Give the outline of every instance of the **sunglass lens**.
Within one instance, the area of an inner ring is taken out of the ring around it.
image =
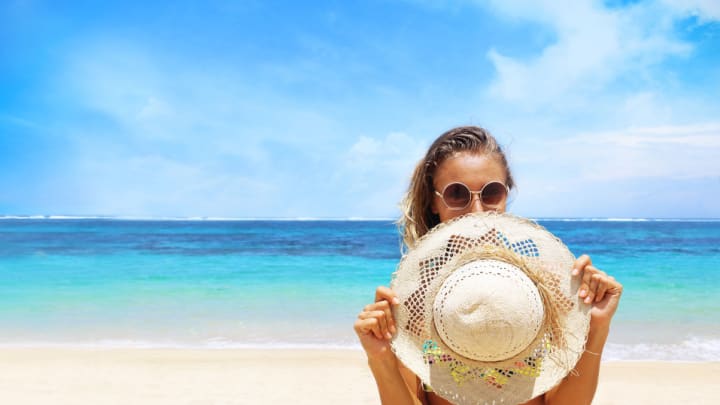
[[[469,203],[470,199],[470,191],[465,185],[458,183],[453,183],[446,187],[443,193],[443,198],[448,207],[453,208],[464,208]]]
[[[507,196],[507,189],[502,183],[496,182],[491,182],[484,187],[482,191],[481,197],[484,204],[490,206],[499,205]]]

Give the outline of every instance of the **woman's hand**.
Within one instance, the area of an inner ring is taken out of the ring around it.
[[[390,341],[392,337],[396,332],[396,328],[391,309],[391,305],[397,305],[399,302],[394,292],[389,288],[381,286],[376,289],[375,302],[366,306],[359,315],[354,325],[355,332],[358,336],[363,347],[369,358],[381,357],[391,355]]]
[[[597,328],[609,328],[610,322],[616,310],[623,291],[623,286],[612,277],[592,265],[590,257],[586,255],[582,255],[575,261],[572,276],[581,278],[581,284],[578,292],[578,296],[583,299],[585,303],[593,306],[591,310],[591,330]]]
[[[545,394],[545,404],[591,404],[598,384],[602,353],[609,334],[610,323],[619,303],[623,289],[622,285],[613,278],[592,265],[590,257],[582,254],[573,264],[572,276],[579,278],[580,284],[578,295],[586,304],[592,305],[591,311],[590,328],[584,351],[574,368],[574,372],[567,376],[555,387]]]

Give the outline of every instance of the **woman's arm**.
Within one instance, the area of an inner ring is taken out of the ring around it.
[[[414,375],[406,380],[401,372],[401,365],[390,346],[390,340],[396,329],[390,306],[399,303],[393,291],[386,287],[378,287],[376,291],[375,302],[365,307],[356,320],[354,327],[368,358],[368,364],[375,379],[382,404],[391,405],[417,405],[421,404],[415,393],[414,385],[416,385]]]
[[[597,387],[599,376],[601,357],[610,329],[610,323],[619,303],[623,288],[621,284],[612,277],[593,266],[589,257],[584,255],[577,259],[573,272],[574,276],[581,277],[582,281],[578,294],[587,304],[592,304],[590,328],[585,350],[573,371],[556,387],[545,394],[545,404],[573,404],[582,405],[591,403]]]
[[[422,405],[422,402],[416,397],[415,393],[417,389],[414,374],[411,376],[412,382],[408,384],[408,381],[403,374],[402,369],[395,355],[391,352],[388,356],[374,359],[368,358],[368,362],[376,382],[382,404],[397,404]],[[405,369],[406,373],[409,370]]]
[[[560,384],[550,391],[545,394],[545,404],[568,404],[579,405],[590,404],[594,396],[598,383],[601,358],[601,353],[608,335],[606,331],[596,331],[589,334],[586,350],[582,355],[575,368],[569,375],[562,380]]]

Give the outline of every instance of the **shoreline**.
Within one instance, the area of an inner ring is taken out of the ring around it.
[[[221,351],[225,350],[278,351],[344,351],[361,353],[362,349],[359,343],[309,343],[287,342],[259,343],[243,343],[221,340],[212,340],[204,342],[160,341],[148,340],[110,339],[95,341],[31,341],[0,342],[0,350],[30,349],[75,350],[194,350]],[[712,338],[690,338],[676,343],[626,343],[608,342],[603,353],[603,363],[627,362],[690,363],[699,363],[720,362],[720,339]]]
[[[22,348],[0,348],[0,403],[45,404],[155,404],[230,405],[252,403],[283,403],[306,404],[316,403],[379,404],[373,379],[361,349],[247,349],[65,348],[26,347]],[[720,371],[720,362],[642,361],[609,361],[602,364],[600,381],[594,405],[688,402],[695,404],[711,403],[714,394],[715,377]]]
[[[132,221],[144,222],[142,221],[169,222],[175,221],[186,222],[249,222],[253,221],[260,222],[395,222],[399,217],[227,217],[205,216],[191,216],[187,217],[177,216],[136,216],[86,215],[54,215],[50,214],[22,215],[5,214],[0,216],[0,220],[45,220],[62,221],[85,220]],[[535,221],[582,222],[720,222],[720,218],[714,217],[561,217],[548,217],[524,216]]]

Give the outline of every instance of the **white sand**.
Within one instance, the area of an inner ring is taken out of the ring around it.
[[[266,404],[378,404],[375,386],[362,352],[347,350],[253,350],[105,349],[7,348],[0,350],[0,404],[44,405],[83,404],[181,404],[204,405]],[[599,389],[594,404],[715,404],[720,363],[618,362],[603,364]]]

